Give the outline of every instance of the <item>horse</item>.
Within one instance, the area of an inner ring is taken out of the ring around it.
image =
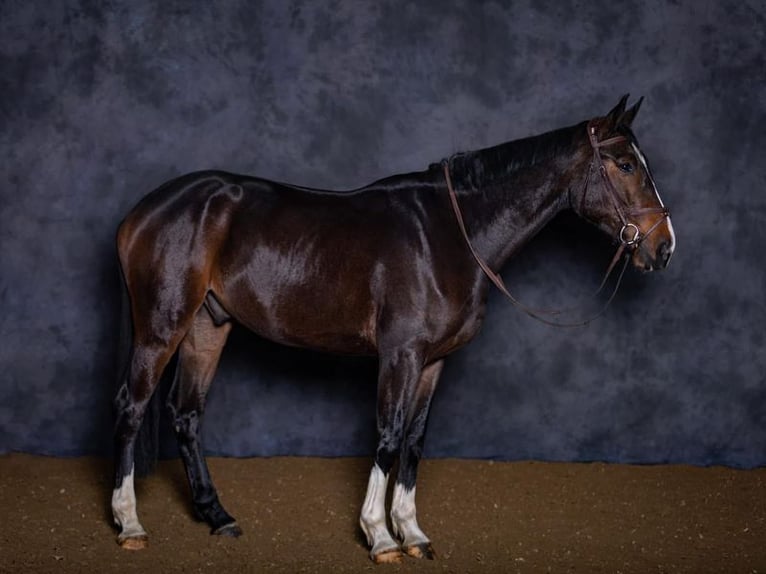
[[[172,179],[144,197],[120,223],[116,239],[127,319],[132,327],[129,352],[115,401],[115,481],[111,504],[121,547],[144,549],[149,539],[138,518],[134,486],[136,439],[165,366],[177,355],[175,375],[167,401],[196,512],[216,535],[239,536],[242,530],[220,502],[203,455],[200,428],[207,393],[229,333],[235,322],[272,341],[336,354],[377,356],[377,446],[359,521],[375,563],[399,561],[404,556],[434,558],[432,542],[419,525],[416,513],[416,481],[429,411],[445,357],[474,338],[483,321],[492,274],[559,212],[570,209],[613,239],[626,263],[644,271],[666,268],[677,243],[669,213],[659,197],[648,163],[631,128],[643,98],[626,110],[627,94],[606,114],[561,129],[475,151],[458,153],[419,172],[391,176],[351,191],[328,191],[220,171],[195,172]],[[392,532],[386,523],[386,497],[390,474],[398,460],[390,511]]]

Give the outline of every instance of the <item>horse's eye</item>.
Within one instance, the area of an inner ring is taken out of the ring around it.
[[[633,172],[634,168],[632,164],[631,163],[623,162],[625,163],[620,163],[618,164],[618,168],[623,172],[629,174]]]

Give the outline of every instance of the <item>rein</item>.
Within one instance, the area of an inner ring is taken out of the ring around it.
[[[625,136],[616,136],[599,142],[596,138],[594,120],[588,123],[588,135],[594,157],[589,167],[581,200],[582,207],[589,187],[590,177],[593,167],[597,166],[607,193],[622,225],[617,237],[620,244],[594,297],[600,293],[619,260],[628,252],[634,251],[669,215],[669,211],[660,200],[661,208],[626,208],[622,205],[607,173],[599,148],[625,141]],[[546,316],[555,316],[571,310],[545,310],[532,308],[521,302],[509,292],[501,276],[493,271],[475,250],[469,238],[454,188],[452,184],[448,160],[443,160],[442,165],[452,207],[462,234],[474,258],[484,273],[497,288],[516,306],[531,317],[545,324],[558,327],[574,327],[585,326],[604,314],[616,296],[630,258],[625,257],[624,262],[613,291],[603,306],[596,314],[585,320],[569,323],[550,320]],[[629,221],[628,216],[641,215],[647,213],[660,213],[664,215],[643,235],[637,225]]]

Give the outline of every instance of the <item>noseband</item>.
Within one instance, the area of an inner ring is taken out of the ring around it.
[[[661,206],[654,208],[632,208],[622,204],[609,177],[599,148],[628,140],[625,136],[619,135],[599,142],[595,136],[596,126],[592,119],[587,126],[588,139],[593,150],[593,159],[590,164],[581,198],[580,214],[582,213],[593,169],[597,167],[606,191],[621,223],[621,228],[617,235],[619,246],[595,295],[599,294],[605,285],[616,264],[626,252],[633,252],[669,215],[669,211],[662,203],[661,199],[657,196]],[[515,305],[528,315],[548,325],[560,327],[573,327],[586,325],[604,314],[614,298],[618,290],[629,260],[626,257],[612,293],[599,312],[586,320],[570,323],[552,321],[546,317],[560,314],[571,309],[551,311],[531,308],[520,301],[509,292],[502,278],[490,268],[478,254],[470,241],[451,180],[449,160],[444,159],[442,165],[452,207],[460,229],[473,256],[482,270],[497,288]],[[629,220],[629,216],[645,215],[649,213],[658,213],[663,216],[643,235],[639,226]]]

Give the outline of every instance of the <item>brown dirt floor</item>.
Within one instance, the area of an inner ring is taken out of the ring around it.
[[[417,495],[420,524],[432,539],[438,556],[433,562],[406,557],[400,565],[373,565],[356,522],[371,462],[366,459],[273,458],[269,459],[209,459],[210,466],[224,505],[237,518],[245,533],[239,540],[209,536],[207,527],[193,519],[181,462],[163,461],[157,473],[137,483],[139,514],[151,537],[149,549],[130,552],[117,546],[110,516],[111,462],[96,458],[63,459],[14,454],[0,457],[0,572],[220,572],[457,572],[708,573],[766,573],[766,469],[744,471],[721,468],[523,462],[511,463],[458,460],[427,460],[422,463]]]

